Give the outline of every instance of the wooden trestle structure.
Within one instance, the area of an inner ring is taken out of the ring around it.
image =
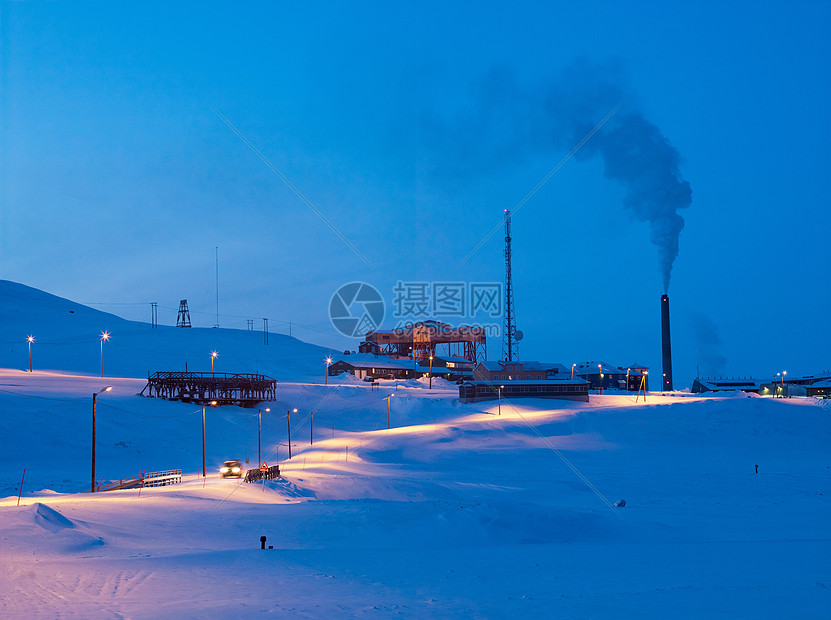
[[[216,401],[217,405],[234,405],[251,408],[264,401],[272,401],[276,399],[276,380],[263,375],[243,373],[157,372],[148,378],[148,381],[139,395],[151,397],[205,404]]]

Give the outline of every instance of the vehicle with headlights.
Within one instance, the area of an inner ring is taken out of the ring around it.
[[[235,459],[225,461],[223,466],[220,469],[221,478],[241,478],[243,474],[240,461]]]

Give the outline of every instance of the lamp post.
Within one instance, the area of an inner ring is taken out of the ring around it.
[[[103,355],[103,342],[109,340],[110,335],[107,331],[103,331],[100,338],[101,358],[101,378],[105,377],[104,376]]]
[[[572,365],[572,369],[571,378],[573,381],[574,377],[574,373],[576,365],[576,363],[573,363]]]
[[[292,411],[297,413],[297,409],[295,408],[292,410],[288,410],[287,413],[288,435],[288,458],[290,459],[292,458],[291,449],[291,432],[290,415]]]
[[[432,375],[433,355],[429,356],[430,363],[429,380],[429,385],[428,389],[432,389]]]
[[[262,465],[261,452],[261,416],[262,410],[258,408],[258,466]],[[266,408],[265,411],[270,413],[270,408]]]
[[[500,385],[498,388],[498,415],[502,416],[501,415],[501,391],[504,387],[504,385]]]
[[[332,362],[332,358],[327,356],[326,361],[326,368],[325,381],[325,385],[328,385],[328,374],[329,366]]]
[[[211,364],[212,380],[214,377],[214,361],[215,359],[218,355],[217,351],[212,351],[211,354]]]
[[[600,393],[602,393],[603,385],[603,380],[602,365],[598,363],[599,373],[599,387]]]
[[[785,376],[787,375],[787,371],[782,371],[782,397],[785,398],[784,381]]]
[[[630,370],[631,369],[627,368],[626,386],[627,396],[629,393],[629,378]]]
[[[95,459],[96,437],[96,408],[97,396],[102,393],[110,391],[113,386],[106,386],[99,391],[93,394],[92,409],[92,439],[91,462],[91,493],[95,493],[95,480],[96,476],[95,471]]]
[[[205,405],[203,402],[202,407],[202,456],[203,474],[203,478],[206,478],[206,470],[205,447]],[[217,401],[211,401],[209,404],[214,407],[217,403]]]
[[[31,346],[34,341],[34,337],[30,334],[27,338],[28,346],[29,359],[29,363],[30,369],[29,367],[30,374],[32,371],[32,357]]]

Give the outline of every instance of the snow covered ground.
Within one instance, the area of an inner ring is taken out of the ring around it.
[[[434,379],[433,390],[418,382],[383,383],[379,388],[341,377],[323,386],[324,349],[272,334],[268,348],[246,331],[151,329],[7,282],[0,287],[0,617],[249,617],[271,614],[317,617],[352,615],[435,617],[830,617],[831,605],[831,408],[823,401],[650,394],[646,404],[626,395],[592,397],[590,404],[540,400],[490,403],[459,404],[455,386]],[[260,372],[279,378],[278,396],[262,419],[262,460],[282,465],[283,479],[254,485],[218,478],[218,467],[230,457],[257,462],[257,410],[223,407],[206,410],[207,480],[201,477],[201,407],[140,397],[147,371],[179,369],[208,370],[213,349],[219,350],[223,371]],[[90,494],[91,395],[107,384],[114,388],[98,397],[96,477],[108,482],[144,471],[182,468],[186,480],[175,486]],[[105,349],[105,379],[98,376],[100,330],[114,332]],[[286,411],[293,408],[292,459],[288,460]],[[36,335],[31,374],[24,338]],[[260,535],[275,548],[260,550]]]

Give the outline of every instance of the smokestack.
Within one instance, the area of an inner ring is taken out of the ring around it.
[[[673,391],[670,328],[669,305],[668,295],[664,294],[661,297],[661,312],[662,334],[662,363],[663,367],[662,386],[662,391]]]

